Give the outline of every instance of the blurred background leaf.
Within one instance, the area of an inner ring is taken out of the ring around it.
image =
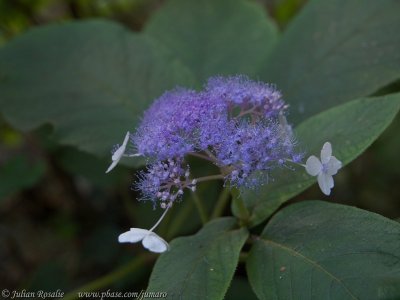
[[[55,127],[55,135],[61,143],[71,145],[94,154],[103,155],[109,152],[110,146],[122,141],[126,130],[133,130],[141,114],[151,101],[165,90],[173,87],[177,84],[191,84],[191,73],[177,61],[169,58],[161,46],[149,39],[130,32],[117,24],[107,21],[88,21],[45,27],[33,30],[7,44],[0,52],[0,105],[4,118],[15,127],[22,130],[30,130],[47,122]]]
[[[0,167],[0,200],[10,195],[23,189],[32,187],[38,183],[43,176],[45,172],[46,167],[44,162],[29,162],[27,157],[22,154],[13,157]]]
[[[323,1],[315,0],[309,2],[290,24],[270,56],[269,63],[263,66],[263,71],[260,75],[264,81],[273,82],[283,91],[285,100],[291,105],[290,114],[290,122],[298,123],[312,115],[339,104],[356,98],[369,95],[400,77],[400,55],[398,50],[400,46],[400,38],[398,33],[400,29],[400,19],[397,14],[400,9],[400,1],[392,0],[385,0],[381,1],[367,0],[361,3],[356,0],[341,0]]]
[[[276,43],[278,36],[275,24],[262,9],[262,7],[248,1],[238,0],[222,0],[218,1],[208,0],[172,0],[162,7],[150,20],[146,26],[145,32],[169,47],[179,59],[195,73],[198,82],[201,86],[207,78],[214,75],[239,74],[255,75],[257,70],[265,61],[270,51]]]

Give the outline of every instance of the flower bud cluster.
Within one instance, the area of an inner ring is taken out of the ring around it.
[[[143,199],[152,201],[159,200],[161,208],[165,208],[171,205],[174,201],[178,200],[182,197],[185,187],[193,191],[196,189],[196,180],[190,180],[190,174],[189,167],[183,168],[182,165],[182,161],[178,160],[168,159],[169,160],[157,162],[148,166],[146,171],[139,172],[138,177],[138,181],[135,183],[134,188],[142,193]]]

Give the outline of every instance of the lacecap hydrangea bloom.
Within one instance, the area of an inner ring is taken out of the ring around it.
[[[145,170],[138,173],[134,186],[142,195],[142,199],[152,201],[154,205],[168,210],[187,190],[195,191],[197,184],[204,181],[220,179],[231,186],[253,188],[265,182],[264,178],[272,169],[284,166],[288,163],[299,163],[302,158],[301,154],[295,150],[295,141],[292,130],[285,117],[287,106],[282,98],[282,94],[272,85],[254,81],[245,76],[217,77],[210,78],[201,91],[179,88],[166,92],[145,112],[136,132],[127,134],[122,145],[115,146],[112,158],[113,162],[107,172],[113,168],[123,156],[144,156],[150,161]],[[219,168],[219,173],[199,178],[192,177],[186,156],[197,156],[214,164]],[[127,241],[124,236],[122,240]]]
[[[149,167],[147,172],[141,173],[137,188],[141,190],[146,199],[166,201],[170,200],[174,201],[181,195],[184,188],[193,188],[193,179],[175,174],[177,170],[189,169],[183,163],[186,155],[199,156],[211,161],[221,169],[219,176],[233,185],[250,187],[259,184],[253,175],[258,171],[267,171],[279,165],[285,164],[288,159],[297,161],[301,158],[294,150],[294,140],[290,128],[284,120],[286,107],[281,94],[274,86],[249,80],[246,76],[235,76],[233,77],[212,77],[201,92],[180,88],[166,92],[147,110],[136,132],[131,137],[131,142],[139,153],[155,162]],[[169,185],[165,184],[166,176],[174,176]],[[173,190],[169,196],[167,186]],[[173,161],[173,169],[168,165]],[[161,173],[160,164],[164,166]]]

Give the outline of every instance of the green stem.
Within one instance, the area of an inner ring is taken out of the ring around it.
[[[101,277],[66,294],[63,299],[66,300],[78,299],[78,292],[86,292],[97,291],[104,288],[121,279],[145,265],[147,261],[154,258],[154,255],[148,254],[142,254],[127,264],[106,275]]]
[[[170,211],[165,217],[163,221],[160,225],[157,231],[158,231],[158,235],[163,236],[161,237],[166,237],[166,235],[169,230],[170,225],[171,221],[172,220],[174,219],[173,214],[174,216],[174,211],[175,209],[176,211],[177,207],[175,207],[173,206]]]
[[[203,225],[206,223],[207,223],[208,219],[206,211],[204,206],[203,205],[203,204],[198,196],[195,192],[192,192],[192,197],[197,209],[201,220]]]
[[[223,188],[223,190],[220,195],[217,201],[211,216],[211,219],[214,219],[219,217],[222,215],[225,208],[228,202],[230,194],[230,192],[229,188]]]
[[[175,236],[179,229],[185,221],[192,211],[193,207],[193,203],[194,203],[197,209],[203,224],[207,222],[208,218],[207,216],[207,212],[198,196],[195,192],[192,192],[192,197],[194,201],[189,205],[186,205],[182,210],[181,208],[178,215],[173,217],[173,221],[171,225],[166,225],[168,226],[168,230],[166,234],[167,240]],[[221,174],[212,175],[198,178],[195,180],[198,182],[202,182],[210,180],[217,180],[225,178]]]
[[[233,202],[232,208],[234,212],[235,216],[237,216],[240,220],[240,225],[242,226],[246,226],[250,217],[250,214],[243,201],[239,196],[233,196],[232,200]]]
[[[302,164],[294,161],[290,159],[285,159],[286,161],[294,164],[298,166],[304,167],[305,169],[306,165],[304,164]]]
[[[215,163],[216,161],[211,158],[210,157],[197,152],[191,152],[187,154],[189,154],[189,155],[203,159],[204,159],[211,162]]]
[[[175,236],[183,225],[193,210],[194,208],[194,203],[190,201],[181,207],[179,208],[179,212],[174,216],[173,220],[174,221],[169,224],[167,233],[165,235],[167,240],[169,240]]]
[[[218,161],[216,157],[212,154],[212,152],[208,150],[204,150],[204,151],[213,161],[217,162]]]
[[[206,176],[202,177],[196,178],[196,181],[199,182],[204,182],[204,181],[224,179],[224,176],[221,174],[217,174],[215,175]]]

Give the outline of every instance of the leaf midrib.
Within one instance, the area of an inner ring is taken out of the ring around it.
[[[207,257],[206,255],[209,250],[210,247],[203,247],[202,251],[199,251],[199,254],[193,259],[194,263],[192,267],[188,272],[186,277],[181,281],[182,283],[181,290],[179,294],[179,299],[182,299],[182,295],[184,295],[184,292],[187,288],[188,284],[191,280],[191,278],[195,272],[202,260]],[[217,241],[223,237],[227,235],[226,234],[236,230],[227,230],[229,231],[222,232],[216,235],[208,245],[214,244]]]
[[[267,244],[271,244],[271,245],[279,248],[282,249],[290,254],[290,255],[298,257],[305,261],[307,263],[320,270],[326,274],[341,285],[350,296],[354,299],[359,300],[350,290],[344,283],[341,279],[337,277],[315,261],[314,261],[310,258],[307,257],[301,253],[294,250],[294,249],[290,248],[287,246],[271,240],[267,240],[262,238],[260,238],[261,241]]]

